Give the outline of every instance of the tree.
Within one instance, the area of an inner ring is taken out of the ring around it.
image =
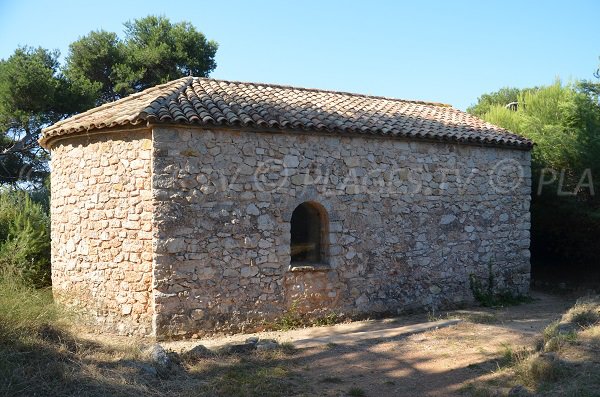
[[[149,87],[188,75],[206,76],[217,67],[214,59],[218,46],[216,42],[207,40],[204,35],[187,22],[173,24],[165,17],[150,16],[125,23],[125,38],[121,39],[114,33],[100,30],[91,32],[70,45],[65,65],[60,65],[58,52],[40,48],[20,47],[7,60],[0,60],[0,184],[17,184],[27,180],[39,186],[48,172],[47,163],[48,154],[38,146],[37,141],[42,128],[74,114],[107,102],[113,101]]]
[[[532,263],[544,266],[553,263],[575,265],[579,264],[587,272],[586,266],[595,263],[600,251],[600,246],[597,242],[600,229],[600,201],[596,194],[599,187],[592,184],[600,173],[600,105],[594,93],[583,88],[580,82],[564,85],[557,81],[552,85],[532,90],[521,90],[517,98],[519,105],[516,109],[509,109],[501,102],[490,106],[488,101],[484,105],[488,110],[479,116],[485,120],[532,139],[536,144],[532,152],[532,162],[533,176],[531,216],[531,237]],[[496,97],[492,95],[479,98]]]
[[[536,144],[532,156],[535,169],[552,168],[558,172],[564,171],[564,188],[575,187],[586,169],[590,169],[593,175],[600,174],[600,108],[596,100],[587,93],[579,89],[579,84],[563,85],[558,81],[552,85],[532,90],[522,90],[516,99],[520,105],[516,111],[501,105],[492,105],[481,117],[485,120],[532,139]]]
[[[149,16],[125,23],[125,38],[121,41],[114,32],[95,31],[71,44],[66,66],[65,74],[71,79],[78,81],[81,86],[90,87],[96,90],[98,104],[121,98],[127,95],[186,75],[207,76],[215,69],[216,63],[214,59],[218,46],[216,42],[208,40],[188,22],[172,23],[168,18]]]
[[[524,89],[505,87],[497,91],[488,94],[484,94],[479,97],[477,103],[471,106],[467,110],[467,112],[475,115],[481,117],[490,111],[494,107],[499,106],[506,107],[510,104],[518,104],[519,96],[527,91],[534,91],[538,88]]]
[[[118,89],[137,91],[187,75],[205,77],[217,67],[214,59],[218,46],[215,41],[207,41],[203,34],[197,31],[191,24],[184,22],[173,24],[165,17],[150,16],[125,23],[126,38],[125,43],[127,56],[125,65],[119,71],[120,82],[117,86]]]
[[[50,222],[48,214],[41,204],[34,202],[27,192],[7,189],[0,191],[0,275],[10,273],[20,276],[27,284],[37,287],[43,287],[50,284]]]
[[[595,82],[587,80],[580,81],[578,84],[579,88],[584,92],[593,97],[595,97],[596,101],[600,102],[600,65],[592,75],[599,81]]]
[[[125,92],[117,93],[114,86],[118,83],[116,72],[116,67],[124,62],[125,56],[125,50],[124,46],[115,33],[100,30],[91,32],[86,36],[70,44],[66,63],[65,74],[71,80],[77,82],[78,86],[87,87],[93,94],[97,104],[116,100],[125,95]]]
[[[84,92],[76,88],[59,73],[58,52],[51,52],[41,48],[20,47],[9,59],[0,61],[0,131],[0,183],[14,184],[24,179],[37,183],[41,181],[47,172],[46,161],[46,153],[39,148],[36,142],[42,127],[59,120],[65,116],[81,110],[92,103],[90,97]]]

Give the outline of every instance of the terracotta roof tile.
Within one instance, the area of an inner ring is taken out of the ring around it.
[[[43,130],[40,142],[44,147],[54,137],[125,125],[171,123],[212,127],[317,131],[341,134],[369,134],[393,137],[400,137],[516,147],[522,149],[529,149],[533,146],[531,141],[447,105],[420,101],[413,101],[340,92],[256,83],[249,83],[202,78],[186,77],[145,90],[112,103],[106,104],[57,123]]]

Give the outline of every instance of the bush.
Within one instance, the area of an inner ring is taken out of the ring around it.
[[[49,217],[42,205],[33,201],[27,192],[12,190],[6,190],[0,193],[0,272],[20,276],[29,285],[36,287],[42,287],[50,285],[50,225]]]
[[[600,129],[600,105],[596,92],[581,82],[563,85],[559,80],[552,85],[530,89],[512,89],[506,88],[494,93],[482,95],[479,102],[468,111],[485,120],[532,139],[536,144],[532,151],[532,208],[531,247],[533,264],[563,263],[594,264],[600,251],[597,243],[600,226],[600,201],[591,186],[587,186],[592,177],[600,174],[600,141],[597,136]],[[509,102],[518,102],[518,107],[506,108]],[[543,189],[538,193],[540,179],[544,175]]]

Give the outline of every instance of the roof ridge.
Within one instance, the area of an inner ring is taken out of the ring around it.
[[[193,77],[194,80],[204,80],[228,83],[233,84],[245,84],[255,86],[262,86],[286,89],[292,89],[304,91],[326,93],[337,94],[341,94],[356,97],[375,99],[382,99],[406,103],[412,103],[416,104],[437,106],[440,107],[453,108],[453,106],[445,103],[419,100],[414,100],[391,97],[356,93],[353,92],[314,88],[304,87],[273,83],[252,82],[233,80],[209,78],[210,77]]]
[[[526,138],[519,136],[451,106],[434,102],[416,101],[346,92],[263,83],[256,83],[186,76],[150,88],[61,121],[44,129],[39,141],[42,146],[47,147],[49,140],[59,136],[127,125],[175,124],[194,125],[210,128],[239,128],[323,132],[339,134],[358,134],[420,139],[432,139],[459,143],[508,146],[531,150],[532,142]]]

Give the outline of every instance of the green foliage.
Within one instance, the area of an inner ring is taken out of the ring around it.
[[[48,173],[47,154],[37,143],[41,129],[66,117],[152,86],[188,75],[206,76],[216,68],[215,57],[218,46],[216,42],[207,40],[203,34],[188,22],[172,23],[165,17],[149,16],[125,23],[125,36],[122,40],[114,33],[100,30],[91,32],[70,45],[65,65],[59,64],[59,53],[41,48],[19,47],[7,60],[0,60],[0,184],[18,184],[24,181],[40,186]]]
[[[485,120],[532,139],[536,144],[532,154],[532,160],[537,168],[551,168],[557,170],[565,169],[567,178],[564,190],[575,188],[586,168],[591,168],[593,176],[600,168],[600,140],[598,136],[600,129],[600,111],[598,103],[572,85],[563,85],[558,81],[552,85],[534,90],[526,90],[518,95],[519,108],[515,111],[499,105],[492,106],[481,116]]]
[[[470,106],[467,110],[467,112],[475,115],[481,117],[490,111],[491,109],[499,107],[503,108],[512,103],[519,103],[519,96],[529,90],[523,90],[516,88],[504,87],[497,91],[488,94],[484,94],[480,97],[475,105]],[[534,87],[532,91],[536,90]]]
[[[578,82],[578,86],[581,91],[584,92],[591,97],[595,98],[597,102],[600,101],[600,81],[596,82],[591,81],[587,80],[582,81]],[[600,65],[593,74],[595,78],[600,80]]]
[[[348,391],[348,395],[354,397],[361,397],[366,396],[366,394],[364,390],[358,387],[353,387]]]
[[[50,247],[49,218],[42,205],[34,202],[27,193],[18,191],[9,191],[0,192],[0,272],[7,274],[15,274],[19,276],[29,285],[40,287],[50,285]]]
[[[303,327],[318,326],[329,326],[337,324],[344,320],[344,317],[334,312],[324,313],[320,315],[308,315],[300,311],[300,301],[294,301],[288,310],[272,324],[270,324],[270,328],[277,330],[286,331]]]
[[[87,35],[70,44],[65,71],[67,77],[81,87],[85,87],[95,98],[95,103],[103,103],[119,99],[120,95],[113,90],[117,83],[116,66],[122,63],[125,57],[125,51],[124,46],[118,38],[116,33],[100,30],[91,32]]]
[[[218,46],[216,42],[207,40],[204,35],[188,22],[172,23],[165,17],[149,16],[125,23],[125,36],[122,40],[114,33],[100,30],[92,32],[71,44],[65,70],[66,75],[81,86],[96,93],[96,100],[98,104],[118,99],[137,91],[187,75],[206,76],[215,69],[216,63],[214,59]]]
[[[469,274],[469,286],[475,300],[485,307],[502,307],[518,305],[522,303],[527,303],[532,301],[532,298],[528,296],[516,295],[509,290],[498,290],[493,272],[493,267],[491,261],[488,264],[488,275],[487,280],[484,284],[475,274]]]
[[[294,329],[299,328],[304,325],[305,321],[302,315],[299,310],[299,301],[294,301],[288,310],[279,318],[275,324],[275,329],[285,331]]]
[[[337,324],[341,321],[340,317],[337,313],[333,312],[328,313],[328,314],[321,316],[318,317],[314,320],[312,325],[317,326],[329,326]]]
[[[600,224],[600,203],[596,193],[597,187],[592,191],[587,184],[600,174],[600,105],[594,83],[580,82],[565,85],[558,81],[551,85],[533,89],[507,89],[480,97],[480,103],[468,110],[485,120],[532,139],[536,145],[532,152],[532,246],[533,262],[594,262],[598,252],[597,235]],[[516,95],[517,109],[508,109],[503,102],[507,99],[514,100]]]
[[[48,171],[46,165],[46,153],[37,147],[37,139],[42,127],[59,120],[66,115],[79,111],[92,102],[60,74],[58,59],[59,54],[40,48],[20,47],[8,59],[0,61],[0,133],[0,183],[14,184],[25,179],[40,185]]]
[[[137,91],[187,75],[206,76],[217,67],[214,59],[218,46],[215,41],[207,41],[204,35],[196,30],[190,23],[184,22],[173,24],[165,17],[148,16],[144,18],[125,23],[126,38],[125,42],[126,52],[126,64],[119,68],[118,73],[121,81],[116,86],[117,90]]]
[[[66,324],[67,315],[61,308],[53,303],[52,294],[49,289],[34,289],[16,274],[3,267],[0,271],[0,344],[9,340],[38,331],[49,325]]]

